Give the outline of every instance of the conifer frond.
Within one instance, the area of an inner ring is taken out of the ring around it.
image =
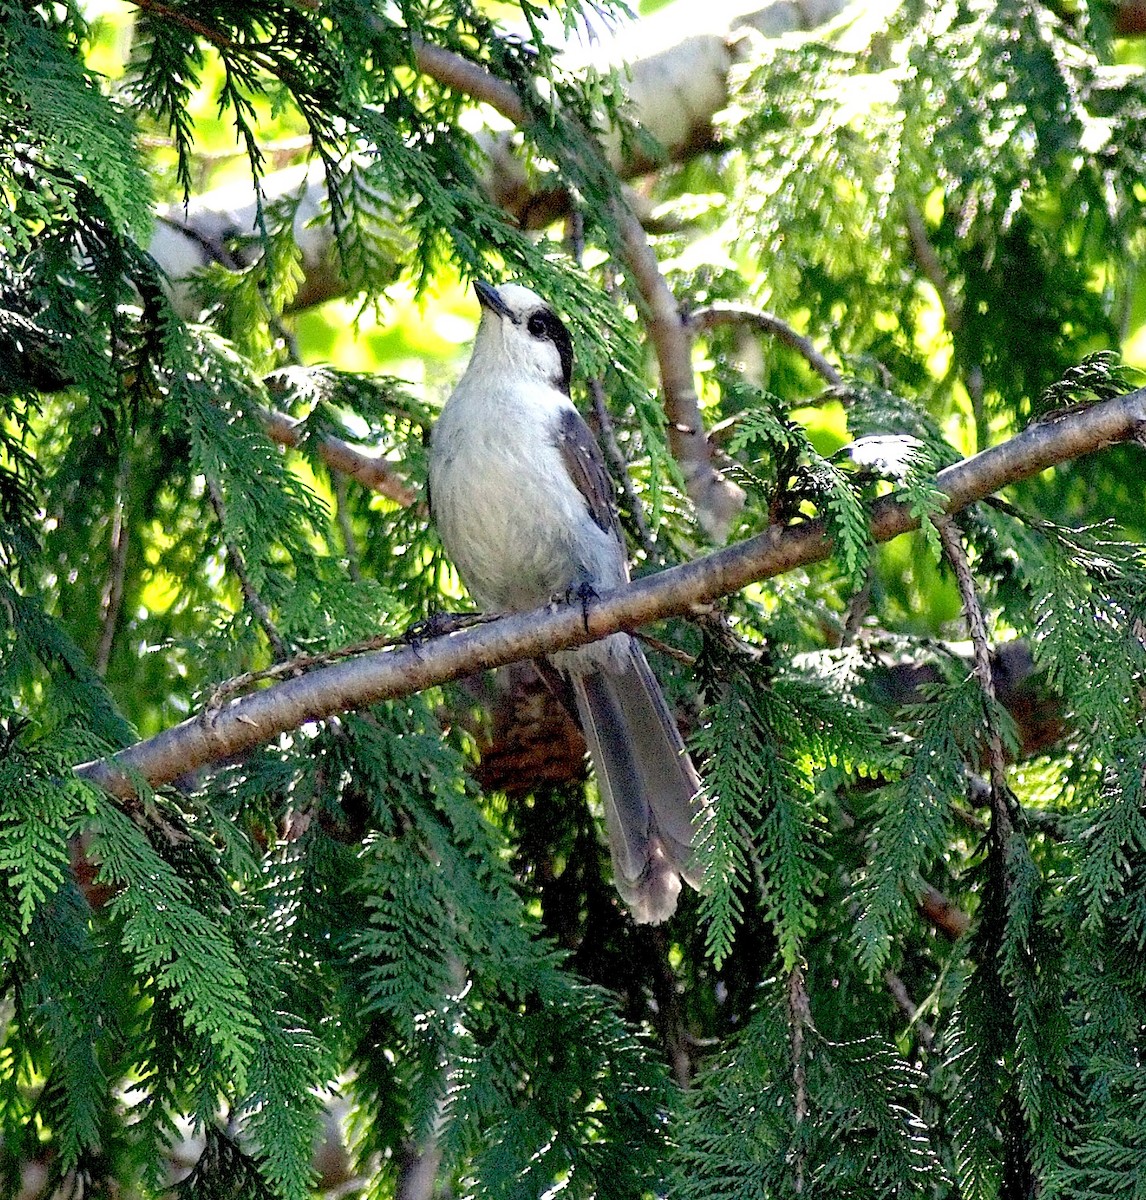
[[[773,982],[751,1023],[698,1080],[675,1133],[680,1150],[673,1194],[685,1197],[794,1197],[809,1187],[827,1197],[926,1197],[942,1184],[944,1173],[929,1128],[920,1115],[924,1078],[879,1037],[835,1044],[810,1029],[806,1076],[801,1086],[794,1081],[785,1010]],[[804,1164],[815,1164],[812,1175],[803,1176]],[[797,1101],[796,1086],[804,1090]]]
[[[120,889],[109,905],[109,916],[122,918],[121,939],[139,978],[154,978],[155,987],[169,994],[173,1005],[189,1028],[218,1050],[226,1069],[241,1087],[260,1036],[253,1014],[249,982],[233,941],[225,926],[224,895],[214,896],[215,913],[201,911],[203,900],[125,815],[101,800],[88,824],[93,856],[100,862],[97,881]]]
[[[102,92],[95,78],[83,69],[74,52],[32,7],[5,0],[0,6],[0,53],[6,64],[0,95],[0,183],[13,210],[10,218],[0,223],[0,251],[16,260],[32,248],[44,224],[50,227],[62,218],[77,220],[95,197],[120,233],[143,239],[152,224],[152,193],[136,152],[134,126],[125,112]]]
[[[700,852],[706,864],[706,890],[701,909],[709,923],[706,939],[709,952],[719,964],[728,955],[736,926],[743,914],[742,894],[753,877],[757,881],[765,914],[775,927],[784,963],[789,966],[799,958],[802,940],[815,921],[814,900],[822,886],[819,821],[815,809],[814,768],[799,713],[779,693],[763,688],[763,676],[710,647],[711,663],[701,673],[712,672],[705,690],[710,699],[710,718],[696,741],[705,761],[706,784],[711,802],[707,823],[700,833]]]
[[[775,491],[773,501],[794,513],[802,501],[811,502],[825,519],[836,544],[836,556],[853,588],[860,586],[867,573],[870,539],[867,515],[861,498],[850,477],[817,451],[802,428],[783,414],[777,398],[738,381],[726,389],[741,402],[746,401],[753,406],[742,412],[732,444],[735,450],[742,450],[759,440],[772,459]]]
[[[27,1027],[35,1040],[29,1046],[29,1060],[13,1063],[17,1076],[39,1072],[46,1082],[38,1105],[60,1151],[62,1171],[74,1169],[87,1154],[96,1155],[109,1144],[112,1125],[114,1079],[109,1074],[110,1038],[116,1003],[103,972],[102,956],[89,928],[90,910],[76,888],[69,883],[38,907],[21,945],[16,996],[28,1015]]]
[[[903,776],[881,788],[874,806],[875,819],[868,837],[868,863],[858,878],[855,893],[859,914],[852,934],[863,968],[873,976],[886,964],[893,936],[914,918],[915,903],[926,879],[926,871],[946,846],[953,818],[953,806],[963,799],[968,788],[967,739],[970,732],[982,726],[982,697],[975,680],[967,676],[960,682],[951,681],[925,704],[906,714],[910,740],[905,744]]]

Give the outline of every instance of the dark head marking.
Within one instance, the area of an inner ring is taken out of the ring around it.
[[[553,384],[569,396],[573,359],[572,341],[567,329],[560,319],[549,308],[540,308],[532,313],[526,320],[526,330],[531,336],[540,341],[551,341],[558,351],[561,365],[561,373],[559,378],[552,380]]]

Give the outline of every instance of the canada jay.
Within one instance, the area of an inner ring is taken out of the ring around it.
[[[477,282],[482,315],[469,365],[444,407],[431,435],[429,465],[431,509],[444,545],[476,603],[488,610],[528,610],[558,597],[606,593],[628,582],[625,548],[607,472],[592,433],[569,399],[573,344],[563,323],[533,291],[516,283],[495,287]],[[570,681],[606,816],[616,886],[639,922],[661,922],[674,912],[682,878],[697,887],[701,878],[692,851],[699,811],[699,780],[641,648],[627,633],[616,633],[593,644],[552,655],[550,661]]]

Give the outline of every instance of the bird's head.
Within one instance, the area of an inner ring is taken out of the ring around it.
[[[543,299],[524,285],[509,283],[496,287],[479,280],[474,286],[482,307],[482,316],[470,364],[508,376],[545,384],[569,395],[573,356],[571,339],[566,327]]]

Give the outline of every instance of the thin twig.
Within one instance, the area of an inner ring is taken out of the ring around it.
[[[850,647],[854,642],[870,610],[872,597],[873,571],[872,565],[869,561],[864,584],[849,599],[840,636],[840,648]]]
[[[798,963],[791,971],[788,979],[787,1000],[794,1107],[794,1121],[797,1128],[807,1117],[809,1110],[806,1073],[805,1034],[812,1025],[810,1003],[802,966]],[[792,1189],[798,1194],[802,1193],[804,1182],[804,1156],[799,1151],[795,1157],[795,1176]]]
[[[419,637],[407,631],[397,635],[378,635],[344,646],[321,652],[295,655],[260,670],[242,673],[227,680],[214,689],[205,707],[209,711],[216,711],[224,700],[250,689],[254,684],[299,675],[311,670],[366,653],[403,645],[418,645]],[[438,637],[463,629],[500,620],[505,614],[499,613],[475,613],[442,614],[442,628],[428,635]],[[432,618],[426,624],[433,626],[438,623]]]
[[[817,373],[832,387],[843,387],[844,379],[836,368],[815,346],[810,339],[800,334],[780,318],[769,312],[738,304],[718,302],[690,315],[691,327],[698,333],[729,325],[745,326],[767,333],[799,353]]]
[[[638,631],[635,635],[638,639],[660,654],[688,667],[694,667],[697,661],[697,657],[650,635]]]
[[[1009,826],[1010,816],[1002,799],[1006,794],[1005,761],[1001,736],[995,719],[994,710],[997,700],[990,658],[989,638],[983,613],[977,594],[973,574],[956,524],[950,516],[936,516],[934,520],[946,556],[954,571],[974,652],[974,671],[984,698],[984,715],[987,731],[987,744],[993,809],[1002,807],[1004,818]]]
[[[934,1043],[934,1031],[928,1023],[920,1018],[918,1006],[914,1002],[903,980],[889,968],[882,975],[889,992],[901,1010],[915,1026],[918,1030],[920,1041],[927,1051],[931,1051]]]
[[[110,553],[108,575],[101,597],[100,612],[101,632],[94,662],[95,669],[100,676],[106,675],[110,660],[123,599],[130,533],[125,518],[126,496],[130,471],[130,458],[125,452],[117,476],[109,539]]]
[[[664,1048],[675,1080],[679,1087],[686,1089],[691,1085],[693,1064],[685,1019],[678,990],[678,983],[671,964],[670,955],[671,947],[663,927],[655,927],[648,930],[647,935],[651,943],[654,962],[654,978],[651,986],[656,1001]]]
[[[181,10],[155,0],[132,0],[138,8],[179,25],[221,49],[234,51],[240,48],[236,44],[217,29],[198,20]]]
[[[283,661],[289,658],[289,651],[275,625],[269,609],[251,582],[242,553],[237,547],[224,537],[224,544],[227,560],[239,581],[244,600],[264,631],[276,660]],[[217,483],[208,476],[206,483],[208,498],[219,522],[221,530],[225,528],[225,503]]]
[[[316,668],[370,651],[383,649],[402,643],[405,639],[400,636],[378,635],[369,639],[327,651],[310,654],[301,654],[292,656],[260,670],[246,672],[228,679],[215,687],[204,707],[209,711],[216,711],[225,700],[247,691],[255,684],[297,675]]]
[[[918,1027],[921,1041],[927,1050],[931,1050],[934,1039],[934,1032],[929,1025],[920,1018],[920,1009],[914,1002],[902,978],[889,967],[883,972],[883,979],[888,991],[900,1009],[909,1018],[909,1026],[915,1023]],[[860,918],[860,906],[856,900],[850,899],[847,906],[849,915],[853,922]],[[843,870],[840,874],[846,891],[850,893],[853,887],[850,874]]]

